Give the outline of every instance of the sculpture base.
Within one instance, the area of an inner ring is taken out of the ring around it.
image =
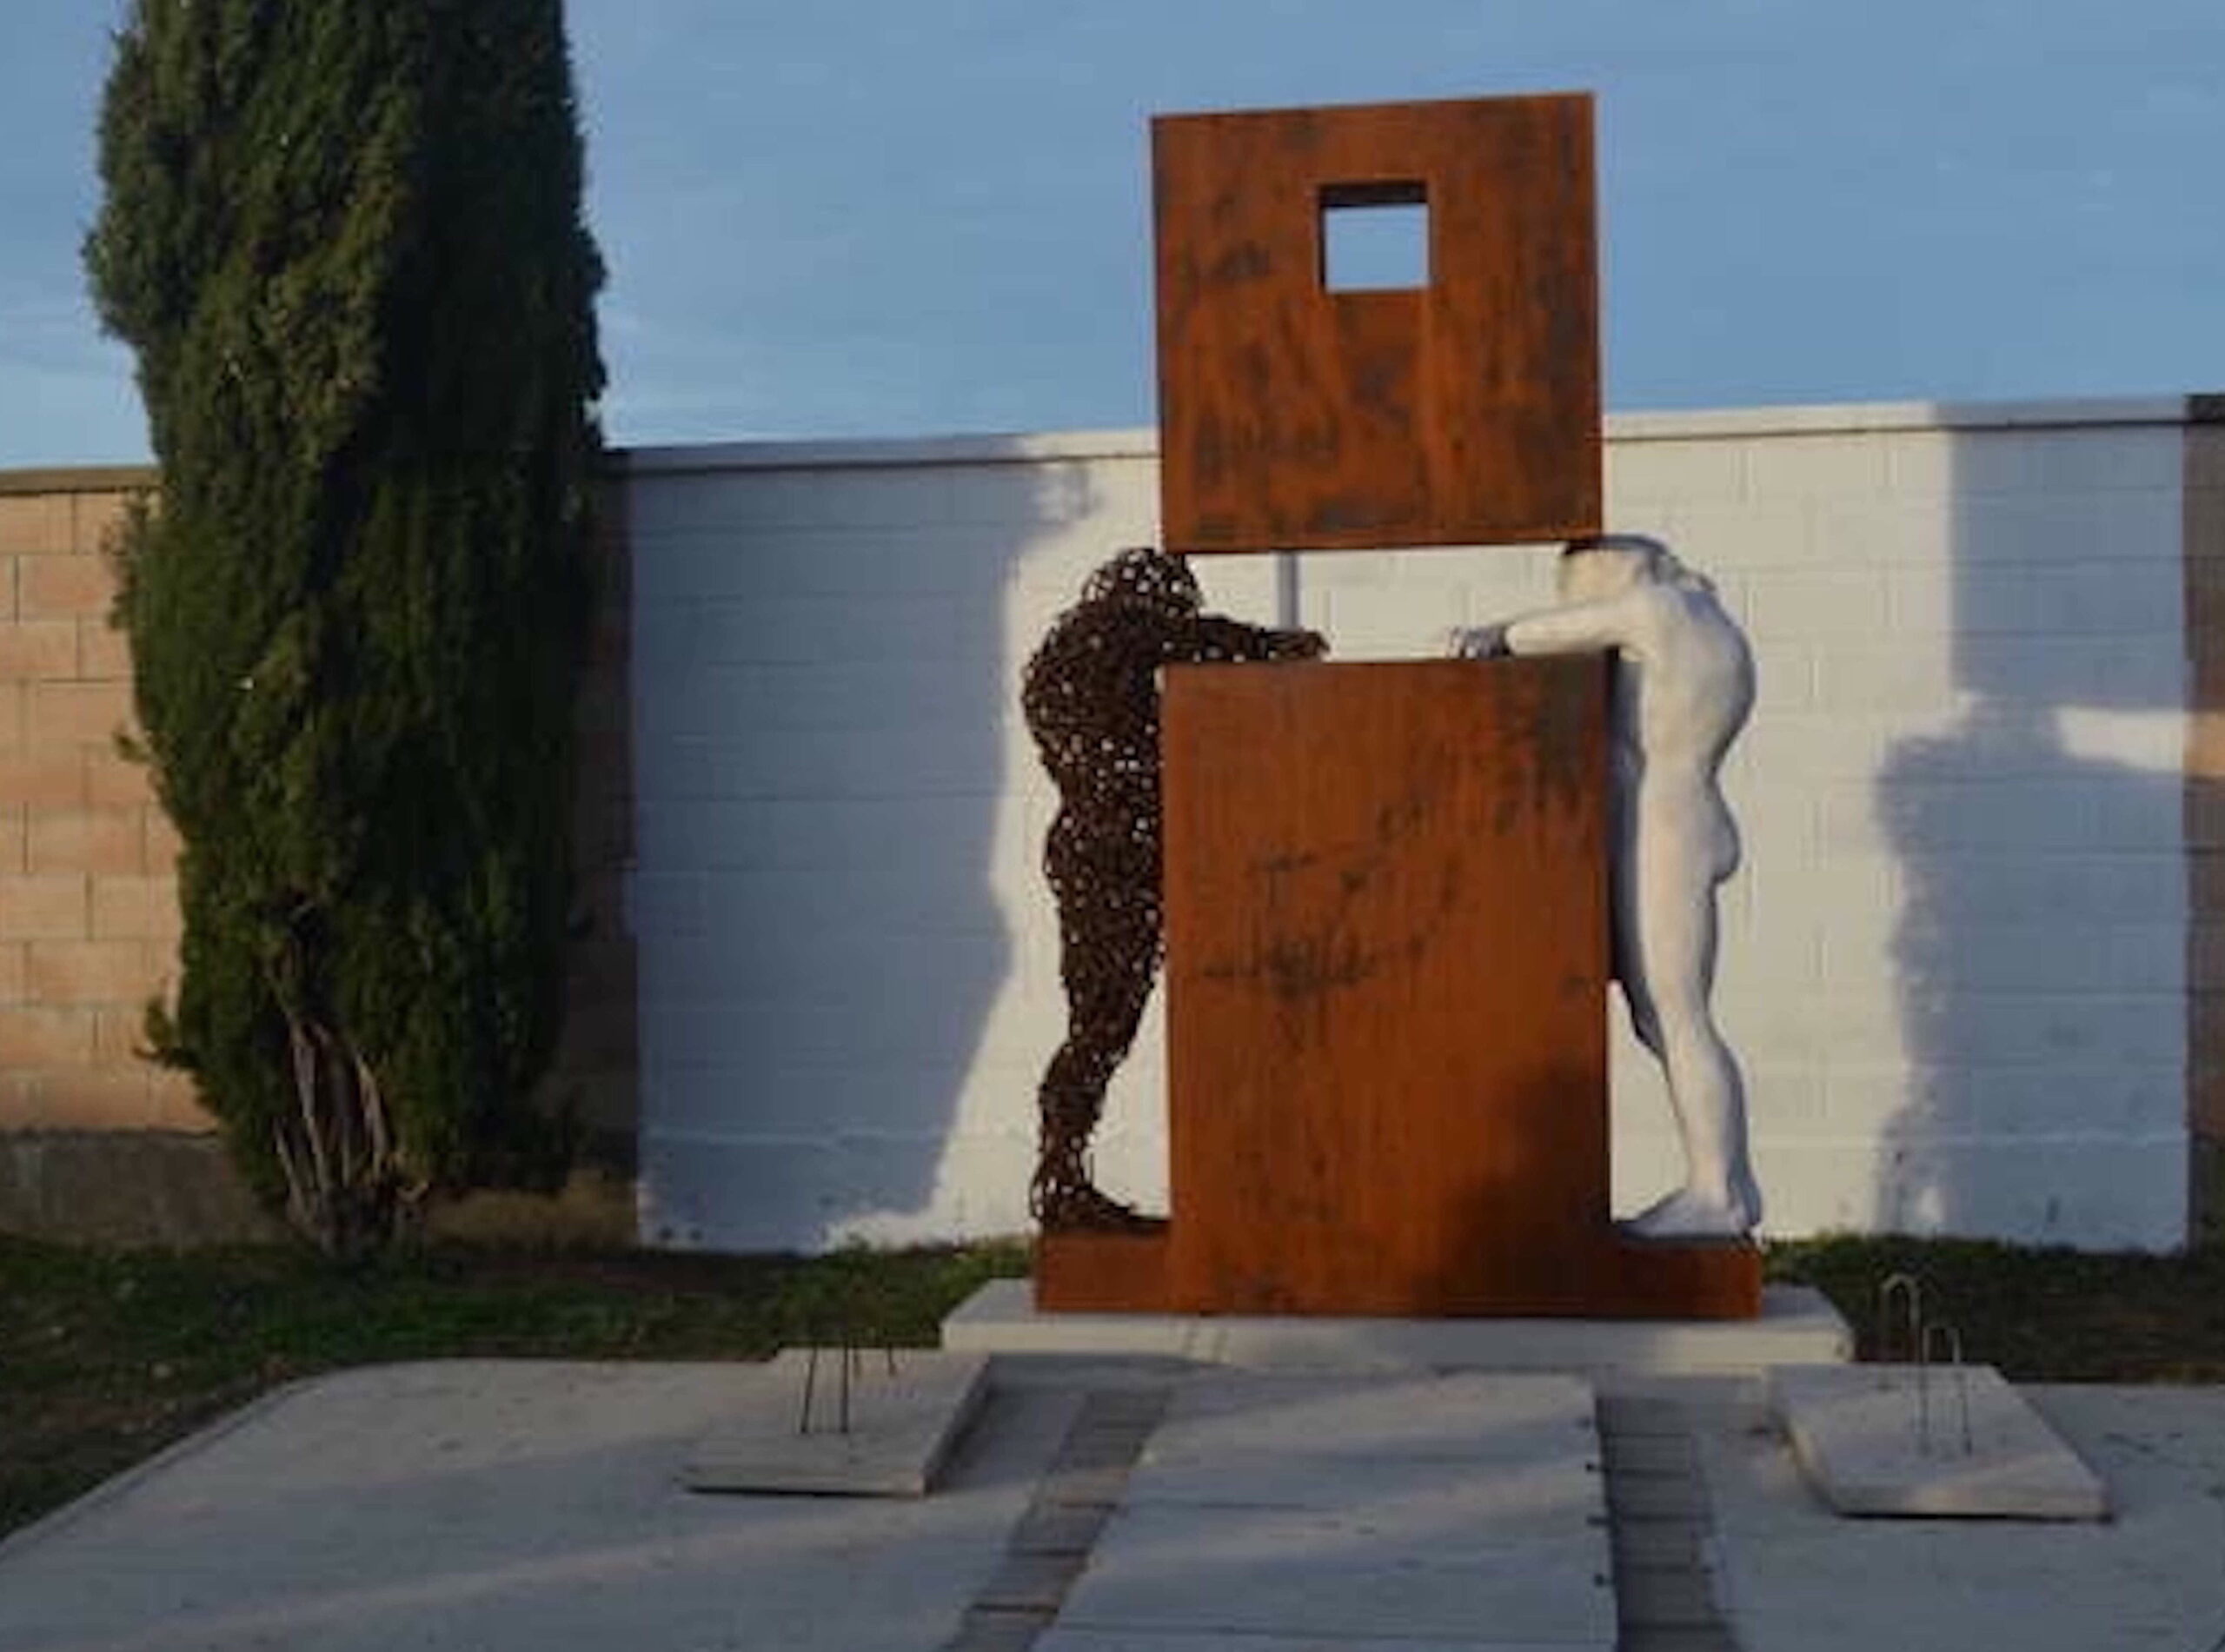
[[[1161,1221],[1147,1232],[1072,1231],[1043,1232],[1034,1246],[1035,1307],[1052,1312],[1106,1312],[1166,1311],[1171,1302],[1168,1268],[1169,1239],[1166,1222]]]
[[[1775,1366],[1824,1364],[1852,1359],[1855,1342],[1843,1317],[1812,1287],[1768,1284],[1758,1317],[1741,1320],[1588,1319],[1571,1317],[1431,1318],[1218,1316],[1104,1312],[1045,1312],[1034,1307],[1030,1280],[1004,1277],[986,1283],[942,1322],[942,1344],[946,1350],[997,1354],[1159,1357],[1257,1368],[1376,1370],[1411,1368],[1672,1373],[1753,1372]]]
[[[1438,1280],[1408,1301],[1391,1301],[1373,1289],[1354,1297],[1318,1292],[1302,1301],[1292,1299],[1286,1281],[1250,1297],[1218,1289],[1209,1300],[1178,1286],[1169,1261],[1174,1247],[1171,1227],[1147,1234],[1067,1231],[1040,1235],[1035,1250],[1034,1301],[1046,1312],[1292,1314],[1366,1317],[1420,1317],[1711,1320],[1751,1319],[1762,1310],[1762,1270],[1759,1249],[1750,1240],[1666,1242],[1632,1238],[1612,1228],[1514,1270],[1480,1269],[1462,1280]]]

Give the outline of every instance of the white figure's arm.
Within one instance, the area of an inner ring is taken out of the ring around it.
[[[1532,655],[1616,649],[1638,658],[1647,652],[1644,640],[1650,611],[1643,591],[1634,591],[1604,600],[1568,604],[1486,626],[1455,628],[1451,637],[1451,652],[1457,657],[1482,660],[1513,655]]]
[[[1634,592],[1602,601],[1571,604],[1520,617],[1504,625],[1504,636],[1507,651],[1518,656],[1615,649],[1640,654],[1645,608],[1641,594]]]

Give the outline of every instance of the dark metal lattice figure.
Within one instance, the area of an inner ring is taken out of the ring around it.
[[[1091,574],[1079,602],[1059,617],[1026,667],[1022,700],[1026,722],[1061,800],[1046,844],[1045,866],[1059,914],[1061,976],[1068,1002],[1068,1034],[1050,1061],[1039,1090],[1039,1163],[1031,1186],[1031,1210],[1045,1229],[1134,1228],[1145,1220],[1093,1186],[1087,1152],[1111,1077],[1132,1045],[1163,952],[1159,669],[1168,663],[1318,658],[1327,648],[1313,631],[1267,629],[1202,612],[1199,588],[1182,559],[1147,547],[1126,550]]]

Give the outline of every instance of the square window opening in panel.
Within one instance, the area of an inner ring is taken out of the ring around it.
[[[1329,292],[1408,290],[1427,288],[1431,276],[1429,210],[1425,186],[1418,180],[1324,186],[1319,194],[1323,287]]]

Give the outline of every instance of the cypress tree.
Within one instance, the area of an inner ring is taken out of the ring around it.
[[[601,368],[592,305],[602,268],[581,217],[581,152],[560,0],[136,0],[119,37],[99,127],[103,206],[85,246],[90,282],[105,325],[134,348],[159,474],[159,498],[126,525],[119,614],[134,649],[138,717],[160,798],[178,829],[184,934],[176,1002],[149,1012],[155,1054],[190,1071],[250,1178],[329,1252],[377,1246],[422,1194],[499,1178],[548,1155],[562,1133],[531,1104],[561,1019],[574,698],[583,646]]]

